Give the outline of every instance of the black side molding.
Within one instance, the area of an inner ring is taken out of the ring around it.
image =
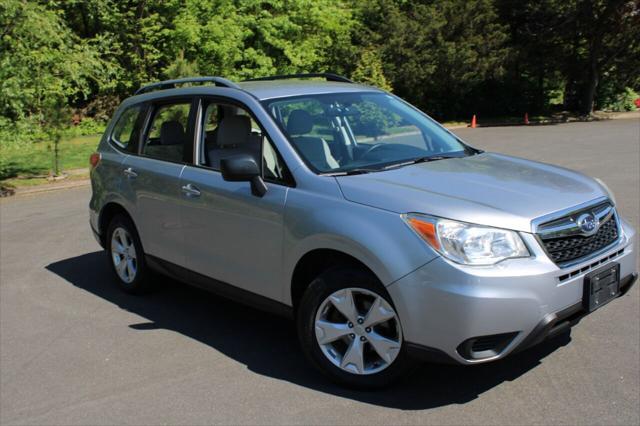
[[[230,284],[208,277],[172,263],[150,255],[145,255],[145,259],[149,267],[154,270],[184,283],[195,286],[228,299],[268,312],[291,319],[294,317],[292,307],[279,302],[234,286]]]
[[[459,362],[444,352],[438,349],[421,345],[419,344],[409,342],[405,342],[409,356],[420,361],[431,363],[442,364],[459,365]]]
[[[94,236],[99,243],[100,245],[103,249],[105,248],[105,244],[103,236],[101,236],[99,232],[95,229],[93,225],[90,222],[90,227],[92,232],[94,235]]]

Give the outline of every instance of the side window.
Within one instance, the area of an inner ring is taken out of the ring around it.
[[[115,125],[111,135],[111,139],[116,145],[125,150],[131,152],[135,151],[136,144],[135,142],[139,134],[139,122],[140,114],[143,110],[142,105],[138,105],[127,108],[121,115]]]
[[[261,154],[263,134],[260,128],[244,109],[230,104],[214,103],[208,103],[204,110],[202,126],[201,165],[219,170],[221,160],[232,156],[246,154],[250,155],[260,164],[259,159]]]
[[[191,102],[180,103],[160,106],[155,110],[151,124],[143,146],[143,154],[153,158],[173,162],[182,162],[184,157],[184,146],[187,141],[190,108]]]
[[[251,155],[257,163],[262,165],[264,179],[272,182],[287,183],[291,182],[290,176],[282,159],[271,142],[253,117],[243,108],[228,104],[218,103],[210,103],[205,106],[202,125],[201,157],[201,165],[219,170],[221,160],[228,157],[245,154]]]
[[[294,147],[317,169],[327,171],[339,168],[341,164],[351,158],[353,149],[349,133],[348,122],[342,118],[343,112],[336,108],[332,109],[332,105],[325,105],[316,99],[301,98],[299,99],[278,101],[271,103],[271,113],[288,135]]]
[[[265,137],[263,147],[263,177],[266,181],[288,184],[294,181],[288,170],[283,160],[269,139]]]

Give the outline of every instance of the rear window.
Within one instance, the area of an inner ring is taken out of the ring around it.
[[[135,142],[139,134],[139,129],[138,120],[143,109],[141,105],[136,105],[126,109],[120,116],[115,126],[110,139],[118,146],[121,148],[131,152],[135,150]]]

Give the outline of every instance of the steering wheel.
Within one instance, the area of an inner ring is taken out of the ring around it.
[[[388,144],[382,143],[376,143],[366,150],[360,157],[360,159],[363,159],[367,157],[368,155],[382,147],[386,146]]]

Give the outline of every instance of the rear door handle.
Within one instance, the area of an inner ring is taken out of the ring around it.
[[[181,187],[182,191],[186,196],[191,197],[199,197],[201,194],[200,190],[195,186],[192,184],[188,184]]]
[[[123,170],[123,173],[129,178],[135,178],[139,175],[130,167],[128,168]]]

